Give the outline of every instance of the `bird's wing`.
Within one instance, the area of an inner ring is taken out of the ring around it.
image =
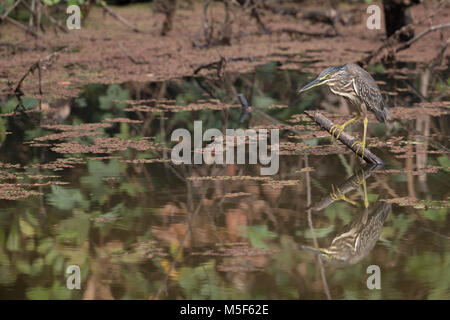
[[[379,122],[384,122],[389,117],[389,113],[388,108],[381,94],[381,92],[377,85],[373,79],[363,79],[359,76],[356,76],[353,80],[353,85],[356,92],[361,99],[365,104],[368,109],[374,113]],[[368,74],[369,78],[371,76]]]

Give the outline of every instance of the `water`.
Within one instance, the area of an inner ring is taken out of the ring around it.
[[[390,73],[377,66],[370,69],[389,96],[389,104],[399,108],[389,126],[370,121],[368,147],[387,163],[382,169],[365,165],[338,143],[331,142],[328,134],[316,128],[301,115],[303,110],[321,107],[331,114],[348,111],[345,106],[325,89],[319,88],[300,96],[294,92],[314,76],[293,70],[281,70],[273,62],[249,74],[227,74],[222,81],[214,77],[186,78],[164,83],[86,86],[76,100],[25,99],[25,106],[30,109],[41,104],[41,111],[0,117],[0,128],[10,133],[0,137],[0,298],[33,299],[380,299],[450,299],[450,278],[449,172],[449,115],[448,70],[428,74],[410,68]],[[258,179],[260,165],[173,165],[170,161],[170,134],[177,127],[192,129],[194,120],[203,120],[203,128],[245,128],[238,122],[240,109],[235,96],[242,92],[251,103],[265,111],[254,110],[249,126],[281,126],[280,122],[298,127],[280,131],[282,152],[279,173],[264,180]],[[81,269],[81,290],[69,290],[66,286],[66,268],[75,264]],[[379,266],[381,289],[368,290],[369,266]],[[6,97],[2,103],[2,113],[10,112],[18,101]],[[88,123],[103,123],[97,128],[82,128],[54,127],[60,125],[78,125]],[[206,103],[217,104],[213,97],[234,108],[211,110]],[[348,131],[361,136],[362,125],[355,125]],[[50,140],[42,137],[56,133],[65,133]],[[233,176],[234,181],[225,181],[221,176]],[[419,89],[424,82],[428,83],[428,90]],[[336,121],[342,124],[344,117],[336,117]],[[270,108],[271,104],[290,107]],[[122,118],[108,123],[108,118]],[[145,99],[165,100],[136,102]],[[328,248],[320,254],[317,248]]]

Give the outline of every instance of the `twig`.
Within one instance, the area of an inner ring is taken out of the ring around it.
[[[58,20],[52,17],[49,13],[47,9],[47,7],[43,2],[42,0],[41,0],[41,4],[43,4],[45,9],[44,11],[44,15],[48,18],[51,23],[53,24],[59,29],[65,33],[68,33],[68,30],[62,25],[61,24]]]
[[[0,42],[0,47],[9,47],[13,49],[21,50],[26,51],[37,51],[37,50],[41,51],[45,51],[46,49],[46,48],[38,46],[35,46],[35,48],[26,47],[21,45],[18,45],[7,42]]]
[[[18,6],[22,0],[17,0],[6,12],[2,15],[1,20],[3,20]]]
[[[445,52],[450,43],[450,38],[448,38],[443,45],[436,56],[430,63],[431,68],[434,68],[440,65],[442,62],[444,55]]]
[[[138,33],[141,32],[139,29],[131,24],[125,19],[121,16],[115,12],[103,1],[102,0],[101,5],[104,11],[111,15],[113,17],[118,20],[123,24],[132,29],[133,31]]]
[[[137,65],[142,64],[146,64],[146,62],[143,62],[135,60],[134,58],[130,56],[126,50],[119,41],[118,45],[119,43],[119,48],[129,60],[133,63]]]
[[[242,108],[241,114],[239,118],[239,123],[243,123],[250,117],[249,106],[247,101],[244,95],[242,94],[238,94],[238,99],[241,104]]]
[[[16,26],[22,29],[27,33],[28,33],[34,37],[37,38],[39,37],[37,33],[31,30],[22,24],[11,18],[7,16],[1,19],[3,21],[7,21]]]
[[[329,132],[334,123],[320,113],[316,111],[305,111],[305,114],[314,121]],[[352,145],[358,140],[350,135],[342,131],[338,139],[345,145],[359,156],[362,156],[362,148],[357,148],[361,145],[355,144],[352,148]],[[369,163],[382,165],[385,163],[367,148],[365,148],[364,153],[363,159]]]
[[[381,52],[388,48],[393,47],[398,41],[400,35],[409,29],[413,28],[414,25],[419,25],[426,20],[431,18],[438,13],[441,5],[445,2],[441,0],[432,12],[428,15],[415,22],[406,25],[399,29],[393,34],[385,40],[384,44],[380,46],[377,50],[374,51],[365,58],[359,61],[359,65],[367,65],[374,61],[373,60],[381,54]]]
[[[25,110],[23,103],[22,96],[24,96],[22,89],[22,85],[27,76],[32,73],[36,70],[38,71],[39,85],[39,94],[42,94],[41,69],[47,69],[56,59],[60,52],[68,49],[70,47],[65,47],[44,57],[35,62],[31,65],[20,79],[17,84],[14,90],[14,94],[18,100],[18,104],[15,109],[16,112],[18,108]]]
[[[395,51],[396,53],[400,51],[404,50],[408,48],[415,42],[419,40],[427,34],[431,32],[446,28],[450,28],[450,23],[446,23],[448,24],[443,24],[430,27],[429,29],[425,30],[415,37],[396,49]]]
[[[287,33],[291,35],[301,35],[317,37],[335,37],[336,35],[337,34],[334,35],[327,32],[329,31],[321,32],[312,32],[301,30],[296,29],[292,28],[283,28],[276,30],[268,32],[270,33]]]

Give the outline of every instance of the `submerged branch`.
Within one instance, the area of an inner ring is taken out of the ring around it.
[[[323,128],[329,132],[334,123],[330,120],[317,111],[305,111],[305,114],[313,120]],[[358,140],[352,136],[348,133],[342,132],[338,139],[340,141],[359,156],[362,156],[362,150],[360,147],[358,151],[359,144],[355,144],[352,148],[352,145]],[[365,148],[363,159],[369,163],[381,165],[385,163],[367,148]]]

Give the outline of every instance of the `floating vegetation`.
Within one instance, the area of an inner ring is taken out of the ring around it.
[[[106,182],[120,182],[121,180],[121,178],[120,177],[116,177],[112,176],[114,177],[103,177],[102,180]]]
[[[139,151],[154,150],[160,150],[164,149],[163,144],[149,141],[150,138],[143,138],[136,140],[129,140],[113,137],[103,137],[99,138],[95,138],[92,144],[81,144],[77,142],[66,142],[57,144],[51,148],[52,151],[60,153],[72,154],[85,153],[112,153],[118,151],[124,151],[130,148],[135,149]]]
[[[56,160],[48,163],[44,163],[42,164],[38,163],[23,167],[25,168],[23,169],[32,168],[41,168],[50,170],[55,171],[59,171],[68,168],[72,168],[76,166],[74,165],[83,164],[87,162],[85,160],[81,158],[70,157],[68,158],[59,158]]]
[[[382,169],[375,172],[375,173],[379,173],[396,174],[405,173],[413,175],[421,175],[433,173],[437,173],[440,170],[445,169],[441,166],[437,166],[429,165],[428,166],[418,169],[408,169],[404,168],[400,169]]]
[[[23,186],[24,185],[9,183],[0,183],[0,199],[11,200],[15,200],[28,198],[28,197],[36,195],[40,195],[40,193],[35,191],[26,190]]]
[[[110,127],[113,125],[110,123],[84,123],[86,124],[70,125],[64,125],[60,124],[56,125],[42,125],[41,127],[45,129],[49,129],[63,131],[79,131],[77,130],[91,131]]]
[[[420,104],[419,106],[409,107],[399,107],[391,108],[391,119],[415,119],[419,116],[426,116],[426,115],[430,116],[437,117],[450,114],[450,108],[448,104],[428,103],[424,104]]]
[[[92,217],[88,219],[90,220],[90,221],[98,223],[113,222],[122,219],[122,217]]]
[[[188,177],[187,180],[196,181],[247,181],[251,180],[256,181],[272,181],[273,179],[269,177],[251,176],[205,176],[203,177]]]
[[[163,101],[158,101],[154,104],[157,106],[138,105],[134,105],[130,107],[123,109],[128,112],[145,112],[149,113],[156,112],[188,112],[204,110],[222,110],[232,108],[240,108],[240,105],[228,104],[218,102],[216,103],[207,102],[199,103],[193,103],[186,105],[173,105]]]
[[[192,252],[191,255],[209,256],[236,257],[250,257],[255,256],[270,255],[274,253],[272,250],[268,250],[261,248],[253,248],[246,245],[240,245],[242,246],[228,247],[220,247],[215,249],[211,249],[200,252]]]
[[[65,132],[54,134],[52,134],[45,136],[35,138],[33,141],[42,141],[57,140],[61,140],[65,139],[82,137],[95,136],[102,134],[101,132],[93,132],[89,131],[85,132],[69,131],[65,131]],[[30,143],[34,146],[43,146],[41,145],[37,145],[32,142]]]
[[[224,198],[235,198],[239,197],[250,196],[251,194],[252,193],[241,192],[238,192],[234,193],[226,193],[224,196]]]
[[[315,171],[316,170],[312,167],[304,167],[306,168],[302,168],[301,170],[296,170],[295,173],[302,173]]]
[[[262,185],[265,186],[267,186],[273,189],[281,189],[286,186],[295,186],[299,184],[301,182],[298,180],[273,180],[269,182]]]
[[[289,107],[288,105],[281,105],[271,104],[267,107],[270,109],[285,109]]]
[[[134,159],[132,160],[120,160],[120,162],[125,163],[141,164],[156,163],[168,163],[172,161],[169,159]]]
[[[16,178],[15,174],[11,173],[6,171],[0,170],[0,180],[9,180],[14,179]]]
[[[144,121],[140,120],[134,120],[127,118],[109,118],[102,121],[104,121],[104,122],[121,123],[141,123]]]
[[[415,208],[416,209],[422,209],[426,210],[431,209],[437,209],[450,208],[450,202],[447,200],[441,200],[443,201],[435,200],[419,200],[413,197],[398,197],[400,198],[385,199],[379,200],[389,203],[393,204],[397,204],[401,206],[410,206]]]

